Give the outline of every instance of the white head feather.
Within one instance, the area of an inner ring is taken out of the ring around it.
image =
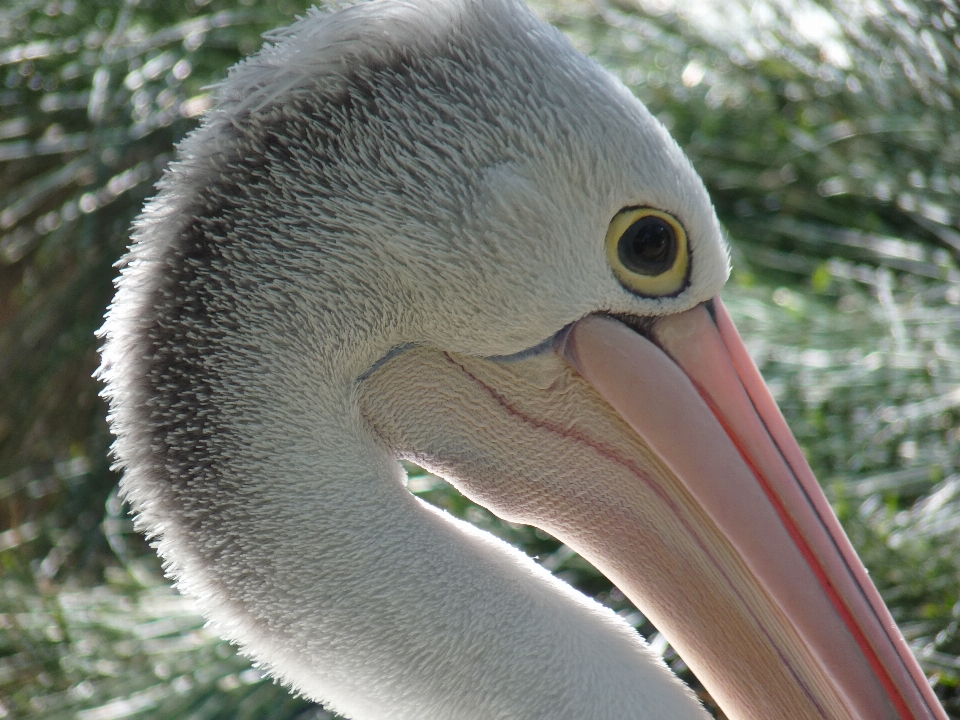
[[[505,544],[418,503],[403,489],[402,469],[359,416],[357,383],[396,348],[423,346],[480,357],[509,356],[538,345],[593,311],[654,315],[684,310],[717,294],[728,273],[727,252],[704,186],[672,138],[624,86],[516,0],[374,0],[331,14],[313,11],[232,71],[219,89],[219,103],[189,137],[140,219],[104,330],[103,367],[124,492],[182,590],[194,596],[220,632],[296,690],[356,718],[702,717],[696,703],[622,621],[552,578]],[[624,206],[651,205],[677,216],[690,237],[691,273],[687,287],[674,297],[651,299],[630,294],[615,280],[603,253],[608,222]]]

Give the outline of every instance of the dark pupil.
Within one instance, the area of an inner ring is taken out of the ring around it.
[[[618,250],[619,259],[627,269],[639,274],[654,276],[661,274],[673,266],[677,253],[677,241],[673,228],[663,219],[653,216],[648,216],[638,220],[626,230],[619,241]]]

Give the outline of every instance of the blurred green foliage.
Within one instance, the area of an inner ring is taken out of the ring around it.
[[[733,244],[735,272],[724,298],[858,550],[953,718],[960,718],[960,477],[957,466],[960,437],[960,219],[960,13],[953,0],[795,3],[759,2],[675,5],[667,0],[540,0],[535,9],[623,79],[675,134],[704,178]],[[92,372],[97,365],[95,332],[111,294],[112,266],[127,245],[129,226],[184,133],[211,102],[211,87],[231,63],[260,46],[259,33],[290,21],[304,6],[295,2],[21,0],[0,6],[0,567],[0,717],[83,718],[316,718],[327,714],[269,682],[203,627],[188,602],[168,588],[150,548],[132,531],[107,460],[109,437]],[[686,669],[653,627],[589,565],[540,530],[503,523],[435,478],[410,466],[411,491],[520,546],[558,575],[627,616],[681,674]]]

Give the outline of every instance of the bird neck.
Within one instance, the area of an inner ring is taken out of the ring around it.
[[[202,611],[226,637],[292,687],[352,718],[627,717],[646,718],[651,688],[666,679],[662,668],[653,668],[653,678],[638,677],[637,668],[650,669],[640,644],[598,606],[594,607],[509,546],[417,500],[405,490],[403,469],[364,425],[348,388],[320,414],[312,414],[309,398],[317,394],[294,377],[266,377],[262,383],[244,386],[245,399],[231,407],[229,422],[221,425],[212,462],[182,485],[174,508],[139,507],[142,522],[164,533],[160,550],[171,563],[181,587],[198,599]]]

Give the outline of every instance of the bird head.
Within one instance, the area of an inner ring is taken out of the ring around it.
[[[703,182],[666,130],[620,82],[515,0],[374,0],[330,14],[314,11],[231,71],[203,125],[188,138],[139,222],[107,322],[103,367],[126,494],[179,582],[221,630],[293,687],[357,715],[464,717],[466,706],[502,716],[576,715],[577,701],[601,716],[622,717],[636,678],[619,662],[642,646],[627,630],[492,542],[418,505],[402,488],[397,456],[415,459],[506,519],[537,524],[591,559],[659,625],[733,718],[941,718],[930,690],[835,518],[718,297],[730,269],[727,247]],[[552,635],[567,649],[545,663],[554,678],[585,683],[595,698],[552,687],[533,698],[518,660]],[[375,649],[362,633],[377,612],[394,620]],[[437,689],[432,678],[442,670],[464,681],[459,699]],[[396,678],[408,657],[419,657],[419,685],[408,689]],[[518,614],[502,640],[493,635],[495,607]],[[697,708],[671,684],[667,693],[693,718]],[[464,575],[460,560],[470,556],[487,569]],[[434,588],[456,578],[459,595],[442,595]],[[424,589],[396,578],[415,572],[427,580]],[[388,677],[382,684],[364,680],[373,667]]]

